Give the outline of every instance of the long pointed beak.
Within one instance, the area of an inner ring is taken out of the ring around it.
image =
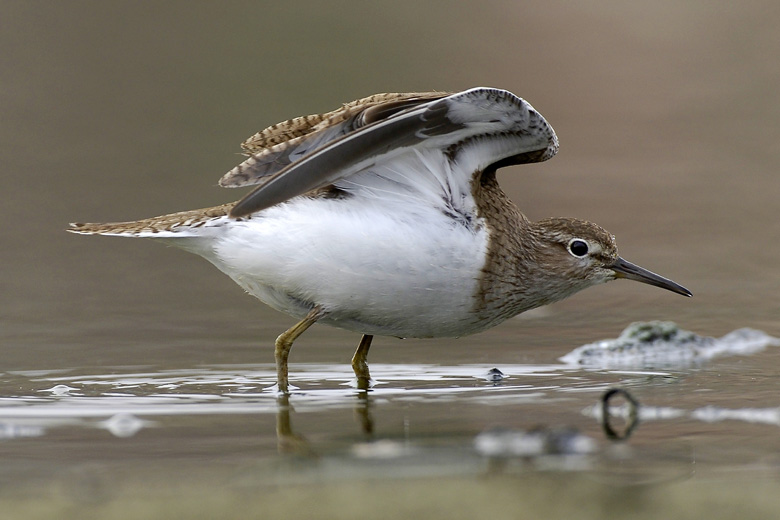
[[[669,279],[663,277],[641,267],[627,261],[620,257],[610,267],[615,273],[616,278],[623,278],[637,281],[665,289],[684,296],[690,297],[692,294],[689,290]]]

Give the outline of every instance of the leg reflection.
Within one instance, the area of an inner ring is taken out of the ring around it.
[[[314,457],[316,453],[306,438],[294,432],[291,421],[291,414],[294,410],[290,404],[290,394],[285,393],[277,397],[276,431],[277,437],[277,446],[279,454],[289,454],[301,456]],[[362,390],[357,393],[357,399],[354,409],[354,413],[361,427],[361,433],[369,437],[373,436],[374,428],[374,423],[371,409],[372,405],[371,397],[368,390]]]
[[[289,403],[289,394],[285,393],[277,397],[277,414],[276,421],[277,445],[279,453],[309,456],[314,455],[309,443],[304,437],[293,432],[290,417],[291,407]]]
[[[358,391],[357,398],[357,402],[354,409],[354,414],[361,426],[362,433],[368,436],[373,436],[374,428],[374,424],[371,409],[372,404],[371,401],[370,390],[366,389]]]

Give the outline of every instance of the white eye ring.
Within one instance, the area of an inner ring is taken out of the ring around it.
[[[578,258],[586,257],[590,250],[588,242],[582,239],[574,238],[569,243],[567,248],[570,254]]]

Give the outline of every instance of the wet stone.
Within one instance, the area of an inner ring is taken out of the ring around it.
[[[703,362],[717,357],[733,355],[748,355],[761,351],[767,347],[780,345],[780,340],[761,331],[747,328],[738,329],[720,338],[702,336],[680,328],[674,322],[653,321],[632,323],[615,339],[607,339],[584,345],[560,358],[565,363],[593,366],[618,367],[673,366],[686,366]]]

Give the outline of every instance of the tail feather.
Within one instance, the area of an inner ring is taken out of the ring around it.
[[[181,212],[129,222],[99,223],[72,223],[66,231],[78,234],[154,238],[164,238],[198,236],[202,233],[199,229],[205,226],[217,224],[221,220],[229,219],[228,214],[234,203],[230,203],[219,206],[208,208]]]

